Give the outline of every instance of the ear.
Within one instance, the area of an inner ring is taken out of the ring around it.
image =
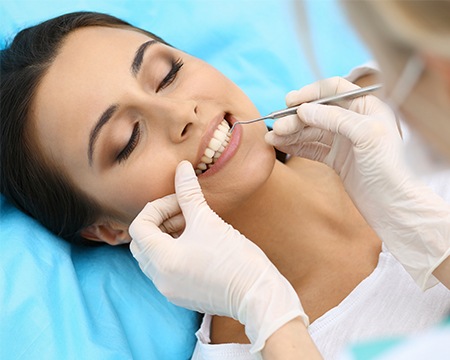
[[[426,53],[421,55],[425,63],[427,68],[438,76],[438,78],[442,80],[445,88],[448,94],[450,94],[450,59],[434,54]]]
[[[101,222],[85,227],[81,232],[81,236],[89,240],[107,243],[111,245],[119,245],[131,242],[131,238],[128,232],[128,226],[124,225],[124,224],[112,221],[104,221],[106,222]]]

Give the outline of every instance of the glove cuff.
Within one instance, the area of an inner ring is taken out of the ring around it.
[[[390,210],[374,228],[385,244],[388,249],[412,277],[423,291],[437,284],[438,280],[431,274],[450,254],[450,206],[430,189],[424,185],[415,182],[410,184],[409,190],[405,191],[391,203]]]
[[[245,325],[245,331],[252,344],[250,351],[253,354],[262,350],[267,339],[276,331],[286,323],[300,316],[307,327],[309,324],[309,320],[302,307],[301,303],[297,294],[292,286],[282,274],[271,264],[261,275],[250,291],[246,295],[242,302],[238,315],[238,320]]]

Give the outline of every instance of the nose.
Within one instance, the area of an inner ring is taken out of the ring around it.
[[[179,99],[162,97],[155,97],[149,106],[150,120],[154,125],[158,126],[167,131],[171,141],[175,143],[182,142],[189,136],[191,128],[198,119],[197,115],[198,111],[198,103],[194,100]]]

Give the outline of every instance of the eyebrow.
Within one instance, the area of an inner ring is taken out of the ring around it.
[[[99,137],[100,131],[108,122],[113,116],[116,111],[118,110],[119,106],[118,104],[113,104],[106,109],[99,118],[90,133],[89,138],[89,142],[87,155],[88,157],[89,165],[92,166],[93,162],[93,155],[96,141]],[[130,71],[135,78],[139,72],[141,68],[146,48],[158,42],[155,40],[150,40],[140,45],[136,51],[133,60],[131,64]]]
[[[93,155],[95,143],[103,126],[111,119],[113,115],[117,110],[119,106],[116,104],[109,106],[107,110],[105,110],[96,123],[93,129],[91,130],[89,138],[88,155],[89,165],[92,166],[93,160]]]
[[[157,42],[154,40],[149,40],[141,45],[137,50],[134,57],[133,62],[132,61],[130,72],[131,70],[132,75],[136,77],[140,70],[142,64],[145,51],[149,46],[154,44]]]

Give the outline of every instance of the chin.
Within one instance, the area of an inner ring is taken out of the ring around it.
[[[261,142],[253,143],[250,148],[241,149],[241,153],[223,169],[214,176],[206,179],[199,179],[206,199],[209,205],[219,216],[226,217],[226,215],[239,209],[247,200],[253,196],[262,188],[269,178],[273,170],[276,159],[276,154],[274,149],[263,141]]]

